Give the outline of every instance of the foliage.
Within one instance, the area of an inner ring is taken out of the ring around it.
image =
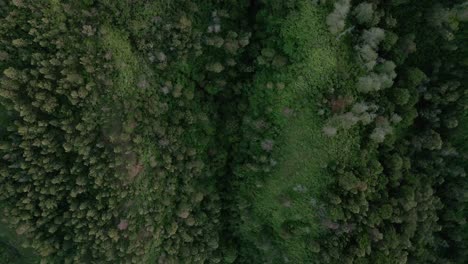
[[[133,14],[141,14],[145,8],[157,10],[163,6],[143,3],[131,8],[118,1],[64,3],[43,1],[15,1],[2,21],[0,33],[2,42],[1,87],[2,104],[17,119],[9,125],[7,138],[2,141],[1,198],[8,220],[20,236],[24,236],[45,262],[69,263],[82,262],[158,262],[217,263],[223,258],[219,249],[220,215],[220,200],[217,190],[217,177],[225,162],[223,146],[216,145],[215,132],[218,128],[214,122],[219,119],[215,95],[227,87],[227,80],[239,76],[234,67],[250,36],[244,31],[219,31],[206,33],[209,22],[235,24],[234,16],[244,14],[228,12],[236,3],[200,8],[192,3],[185,3],[182,10],[167,6],[162,16],[147,20]],[[211,39],[222,41],[209,56],[200,56],[207,50],[213,50]],[[115,7],[123,13],[113,13]],[[215,65],[213,72],[207,65]],[[128,24],[121,21],[129,17]],[[225,68],[222,75],[219,67]]]
[[[98,1],[16,0],[0,2],[0,208],[8,226],[0,231],[0,257],[9,262],[35,260],[33,254],[18,244],[32,248],[43,263],[447,263],[468,263],[467,186],[467,96],[466,5],[460,1],[413,0],[371,1],[327,0],[216,1]]]

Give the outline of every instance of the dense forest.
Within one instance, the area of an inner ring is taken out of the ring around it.
[[[283,264],[468,264],[468,86],[468,2],[455,0],[259,0],[0,0],[0,263],[134,263],[183,264],[198,263]]]

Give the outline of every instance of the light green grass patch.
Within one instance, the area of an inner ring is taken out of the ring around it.
[[[289,222],[299,223],[303,228],[299,235],[293,235],[287,238],[279,238],[275,242],[280,244],[282,249],[286,251],[289,259],[293,263],[301,263],[308,258],[309,251],[307,241],[316,237],[320,233],[321,227],[316,217],[317,213],[310,201],[316,200],[325,189],[333,176],[328,174],[324,166],[331,161],[344,161],[354,157],[358,147],[358,131],[354,130],[345,131],[332,138],[327,137],[321,132],[325,119],[318,115],[317,101],[320,95],[332,88],[341,87],[344,93],[354,94],[353,71],[358,68],[352,63],[350,49],[345,41],[339,41],[329,33],[325,23],[329,10],[323,6],[315,5],[306,0],[299,10],[287,18],[281,29],[284,46],[283,51],[292,59],[292,64],[279,75],[273,78],[285,82],[285,89],[272,93],[268,93],[271,97],[262,99],[272,102],[274,121],[280,128],[280,133],[273,156],[278,163],[272,173],[268,175],[262,188],[249,189],[255,199],[253,206],[253,213],[261,219],[262,224],[271,228],[277,234],[284,232],[284,226]],[[260,85],[272,79],[271,72],[267,70],[257,74],[257,89],[262,89]],[[260,95],[253,94],[253,101],[260,101],[265,93],[260,91]],[[293,109],[294,115],[290,117],[284,115],[285,108]],[[290,200],[290,205],[284,205],[284,199]],[[337,71],[341,72],[346,71],[346,75],[337,75]],[[295,191],[301,187],[306,191]]]
[[[142,69],[142,66],[136,55],[133,52],[130,42],[128,38],[128,34],[115,28],[108,26],[104,26],[101,30],[103,33],[103,47],[111,52],[117,69],[117,76],[114,77],[114,93],[118,93],[120,95],[131,95],[134,91],[136,84],[137,73]]]

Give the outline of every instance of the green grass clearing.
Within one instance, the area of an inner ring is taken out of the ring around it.
[[[259,92],[251,97],[252,102],[270,101],[274,124],[279,127],[279,136],[274,149],[273,160],[277,161],[276,168],[268,174],[261,188],[247,187],[244,192],[250,193],[254,200],[252,210],[259,222],[252,234],[259,232],[266,228],[278,234],[282,234],[289,223],[293,223],[302,235],[285,235],[275,241],[293,263],[301,263],[308,259],[309,248],[307,242],[316,237],[320,233],[321,227],[316,218],[317,212],[311,205],[322,193],[332,177],[323,168],[329,161],[344,161],[352,159],[358,148],[359,135],[357,130],[341,131],[336,137],[328,138],[321,132],[325,119],[318,114],[317,98],[331,88],[342,89],[344,94],[354,94],[354,74],[359,70],[352,62],[350,46],[343,40],[337,40],[329,32],[325,23],[329,10],[323,6],[315,5],[309,2],[304,2],[299,10],[287,17],[281,28],[281,36],[284,42],[283,51],[292,59],[292,64],[281,73],[274,76],[275,80],[285,83],[285,89],[271,93],[265,93],[263,86],[272,79],[271,71],[265,70],[256,75],[256,88]],[[292,111],[292,116],[284,115],[288,108]]]

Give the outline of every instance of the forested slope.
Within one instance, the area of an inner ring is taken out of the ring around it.
[[[0,230],[0,257],[15,263],[126,263],[467,263],[467,134],[467,5],[464,1],[408,0],[366,1],[334,0],[170,1],[93,0],[79,1],[41,0],[0,0],[0,215],[5,225]]]

